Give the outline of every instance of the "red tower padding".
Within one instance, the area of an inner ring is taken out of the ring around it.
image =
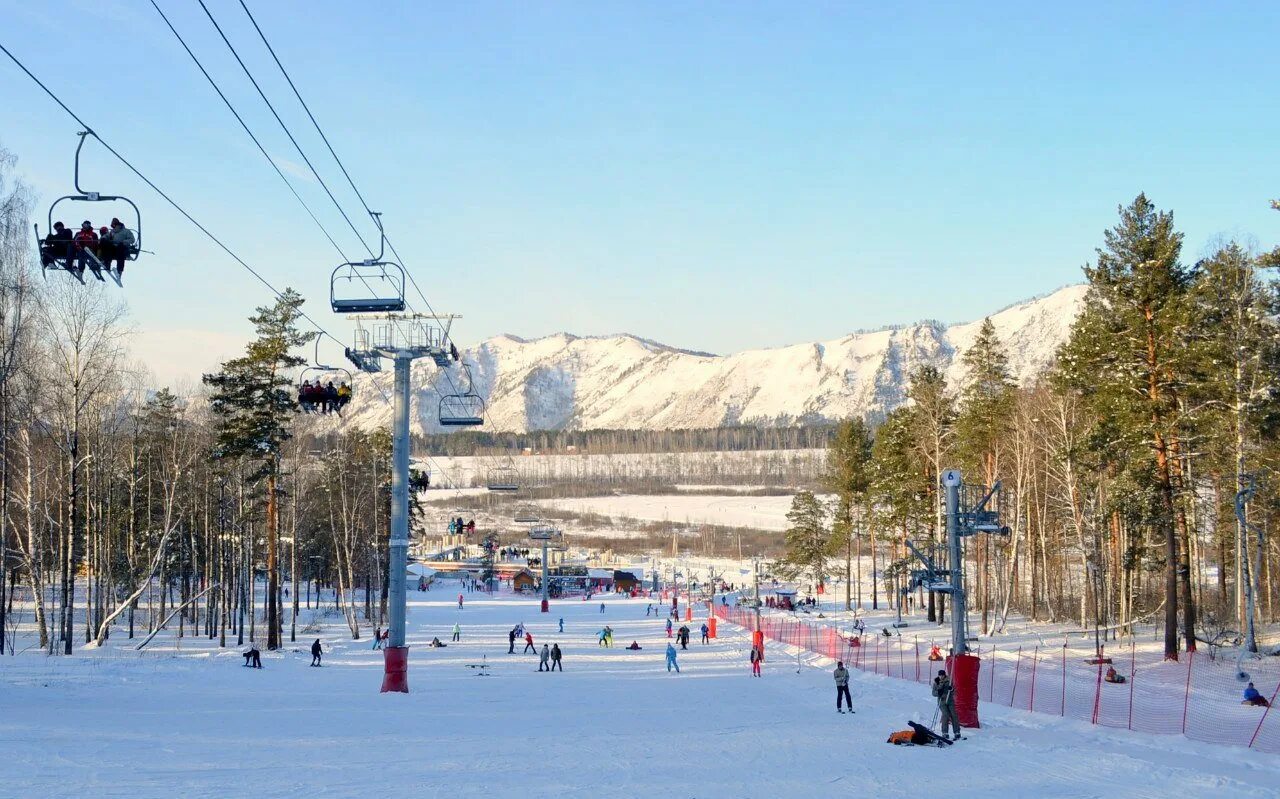
[[[541,602],[541,612],[545,613],[549,612],[549,604],[548,600],[544,599]]]
[[[762,630],[757,630],[752,633],[753,646],[756,647],[763,655],[764,649],[764,634]]]
[[[686,605],[685,621],[692,621],[693,616],[692,611],[692,605]]]
[[[384,648],[384,663],[385,669],[381,692],[397,692],[408,693],[407,673],[408,657],[408,647],[388,647]]]
[[[954,688],[956,719],[964,728],[979,728],[978,705],[978,678],[980,666],[980,659],[973,655],[949,655],[946,660],[947,670],[950,674]]]
[[[712,615],[708,621],[708,637],[711,639],[716,639],[717,635],[717,622],[718,620],[716,616]]]

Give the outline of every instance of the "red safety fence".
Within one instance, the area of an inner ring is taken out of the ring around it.
[[[1161,652],[1139,652],[1133,643],[1104,652],[1109,662],[1096,662],[1094,648],[1050,647],[994,647],[975,653],[982,659],[978,683],[980,700],[1027,711],[1065,717],[1102,726],[1158,734],[1180,734],[1194,740],[1247,747],[1280,755],[1280,713],[1271,712],[1280,694],[1280,663],[1250,660],[1243,664],[1257,690],[1268,700],[1269,707],[1242,704],[1243,682],[1238,680],[1235,660],[1212,659],[1203,653],[1183,654],[1181,661],[1164,661]],[[764,637],[845,662],[848,667],[925,684],[942,665],[928,660],[933,643],[900,636],[866,635],[858,639],[833,626],[765,613],[759,622]],[[750,630],[755,630],[755,611],[746,608],[715,606],[715,616]],[[1122,682],[1106,681],[1107,668],[1114,668]]]

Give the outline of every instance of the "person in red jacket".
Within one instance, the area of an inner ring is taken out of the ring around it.
[[[752,675],[756,677],[761,677],[761,665],[763,658],[763,656],[758,647],[752,646],[750,653],[750,659]]]
[[[533,638],[530,632],[526,632],[524,638],[526,645],[523,651],[525,654],[531,650],[537,653],[536,647],[534,647]]]
[[[75,260],[78,262],[77,271],[82,274],[86,266],[90,261],[90,254],[96,258],[99,238],[91,223],[87,220],[82,223],[81,229],[76,234],[73,241],[74,245]]]

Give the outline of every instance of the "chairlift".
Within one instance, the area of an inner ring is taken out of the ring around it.
[[[431,473],[429,469],[424,469],[410,468],[409,473],[409,486],[414,492],[424,491],[430,488],[430,479]]]
[[[488,472],[487,489],[492,492],[515,492],[519,490],[520,482],[518,470],[510,466],[492,467]]]
[[[405,310],[405,293],[406,273],[402,266],[392,261],[384,260],[386,239],[379,212],[370,212],[380,232],[380,251],[378,257],[339,265],[331,274],[331,308],[336,313],[366,313],[399,312]]]
[[[321,363],[318,356],[319,337],[316,337],[316,347],[312,365],[305,367],[298,376],[297,399],[304,413],[326,413],[335,412],[341,415],[341,411],[350,400],[354,387],[353,374],[345,368],[326,365]],[[324,376],[329,376],[332,384],[332,377],[336,372],[346,376],[344,381],[339,377],[340,384],[333,395],[329,395],[323,382]],[[346,392],[341,391],[345,386]]]
[[[463,363],[462,368],[466,375],[467,385],[465,392],[446,394],[442,395],[439,403],[438,418],[440,426],[453,427],[482,426],[485,404],[482,398],[475,392],[469,368]]]
[[[121,195],[109,195],[82,189],[79,184],[79,167],[81,151],[87,136],[97,136],[90,129],[77,133],[80,138],[74,157],[74,186],[77,194],[64,195],[55,200],[49,208],[47,219],[49,241],[39,233],[38,223],[34,225],[36,241],[44,276],[51,269],[65,270],[84,285],[83,271],[86,267],[99,281],[105,282],[103,272],[118,286],[122,286],[123,261],[136,261],[141,251],[142,239],[141,213],[133,201]],[[121,229],[132,241],[110,243],[111,249],[106,251],[100,243],[97,251],[74,244],[74,234],[70,228],[64,228],[68,236],[54,238],[55,211],[62,202],[124,202],[133,209],[134,228],[122,224]],[[110,264],[117,261],[121,263],[119,272],[112,272]]]

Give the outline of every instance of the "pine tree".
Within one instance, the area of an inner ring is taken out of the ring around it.
[[[1154,459],[1152,473],[1158,504],[1149,524],[1156,538],[1163,541],[1165,556],[1165,657],[1178,659],[1177,631],[1179,592],[1182,588],[1183,631],[1188,651],[1195,651],[1195,609],[1191,592],[1189,563],[1185,543],[1179,558],[1179,532],[1186,541],[1185,518],[1177,503],[1180,407],[1179,396],[1190,370],[1190,355],[1185,345],[1193,322],[1189,293],[1194,273],[1179,262],[1183,236],[1174,229],[1173,214],[1160,211],[1142,194],[1130,206],[1119,209],[1120,222],[1104,234],[1104,246],[1097,250],[1097,263],[1083,267],[1090,285],[1083,310],[1059,356],[1068,383],[1097,408],[1098,416],[1147,441]]]
[[[939,491],[944,462],[951,454],[955,417],[954,402],[948,394],[946,380],[937,368],[927,365],[919,368],[912,374],[908,395],[913,407],[911,417],[913,442],[924,472],[928,474],[928,497],[934,509],[931,542],[937,546],[943,538],[943,514]],[[928,598],[928,620],[940,622],[944,620],[941,598],[930,591]]]
[[[785,553],[776,565],[778,573],[788,579],[795,579],[807,575],[816,586],[825,582],[826,561],[830,548],[830,533],[826,526],[827,512],[822,503],[809,491],[800,491],[794,497],[787,518],[790,525],[785,534]]]
[[[311,341],[315,334],[302,332],[296,329],[304,299],[292,289],[286,289],[273,306],[259,307],[251,318],[257,337],[247,347],[245,356],[223,363],[220,373],[204,375],[204,382],[214,388],[210,406],[217,417],[217,446],[215,457],[241,460],[250,466],[249,481],[263,484],[265,492],[265,515],[267,648],[273,651],[281,646],[280,577],[278,563],[278,538],[279,522],[277,485],[281,472],[280,456],[282,445],[291,437],[290,424],[297,410],[296,393],[285,371],[306,364],[305,359],[289,354],[292,350]]]
[[[860,546],[860,532],[866,525],[867,496],[871,481],[871,457],[872,441],[869,429],[861,418],[845,420],[839,424],[828,447],[827,470],[823,481],[828,491],[835,495],[832,523],[831,545],[834,551],[844,550],[845,562],[846,609],[850,611],[853,607],[854,557],[860,557],[860,552],[855,553],[855,548]],[[871,549],[873,575],[872,590],[873,609],[877,606],[874,571],[876,562],[875,537],[872,532]],[[857,577],[859,603],[861,600],[861,578],[859,565]]]
[[[929,505],[932,471],[922,468],[914,437],[916,407],[902,406],[890,412],[876,431],[872,451],[872,480],[870,488],[870,502],[875,514],[873,526],[896,531],[892,568],[886,574],[905,574],[905,542],[912,530],[931,530],[932,511]],[[903,598],[895,583],[894,602],[901,602]]]
[[[967,373],[955,423],[957,450],[967,474],[981,476],[980,481],[969,477],[969,482],[982,482],[989,486],[998,481],[1000,453],[1010,435],[1014,405],[1014,385],[1009,375],[1008,358],[991,321],[988,317],[983,322],[975,340],[961,358]],[[984,635],[990,631],[990,581],[989,572],[992,537],[986,536],[976,544],[977,555],[978,595]]]

